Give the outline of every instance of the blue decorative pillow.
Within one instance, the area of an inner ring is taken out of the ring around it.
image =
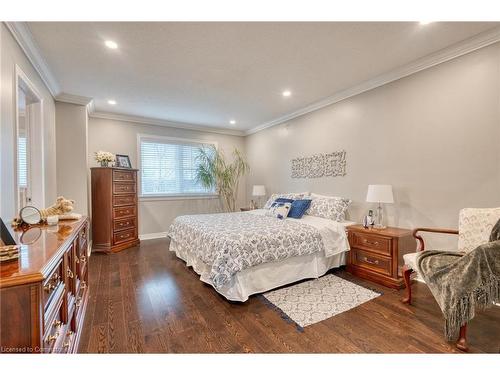
[[[293,203],[294,201],[293,199],[285,198],[278,198],[271,204],[270,208],[274,207],[280,203]]]
[[[311,199],[301,199],[299,200],[294,200],[292,203],[291,208],[288,214],[288,217],[299,219],[301,218],[310,206],[311,202]]]

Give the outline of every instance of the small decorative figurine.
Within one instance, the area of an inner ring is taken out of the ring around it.
[[[368,215],[364,217],[363,222],[364,229],[365,228],[371,228],[374,226],[375,222],[375,220],[373,214],[373,210],[369,210]]]

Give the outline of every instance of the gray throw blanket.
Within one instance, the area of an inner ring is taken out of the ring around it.
[[[490,242],[479,246],[468,254],[448,251],[424,251],[417,257],[417,264],[418,272],[427,284],[439,305],[445,318],[445,338],[450,341],[456,339],[461,326],[473,319],[476,309],[484,309],[500,301],[500,219],[493,229],[490,238]]]

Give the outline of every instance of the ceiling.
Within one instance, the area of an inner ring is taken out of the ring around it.
[[[209,128],[225,128],[245,132],[289,115],[335,94],[398,68],[482,32],[498,27],[499,23],[472,22],[452,23],[442,22],[425,25],[415,22],[251,23],[182,23],[162,22],[150,23],[128,22],[103,23],[93,22],[61,23],[53,22],[29,22],[28,27],[43,58],[56,78],[60,92],[94,98],[95,111],[171,121]],[[118,45],[117,49],[109,49],[103,43],[107,40],[114,40]],[[290,90],[292,95],[286,98],[282,96],[282,90]],[[116,100],[116,105],[107,104],[109,99]],[[230,119],[237,121],[234,125],[229,124]]]

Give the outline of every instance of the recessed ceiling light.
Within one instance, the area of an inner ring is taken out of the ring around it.
[[[105,44],[108,48],[113,49],[117,49],[118,47],[117,43],[111,40],[107,40],[106,42],[105,40]]]
[[[420,23],[419,21],[420,25],[427,25],[433,22],[431,21],[420,21]]]
[[[236,123],[236,121],[235,120],[231,120],[228,122],[232,125],[235,125]]]
[[[116,101],[114,100],[108,100],[108,102],[107,100],[108,104],[112,105],[116,105]]]
[[[285,97],[290,97],[291,95],[291,91],[287,90],[286,90],[282,92],[282,95]]]

